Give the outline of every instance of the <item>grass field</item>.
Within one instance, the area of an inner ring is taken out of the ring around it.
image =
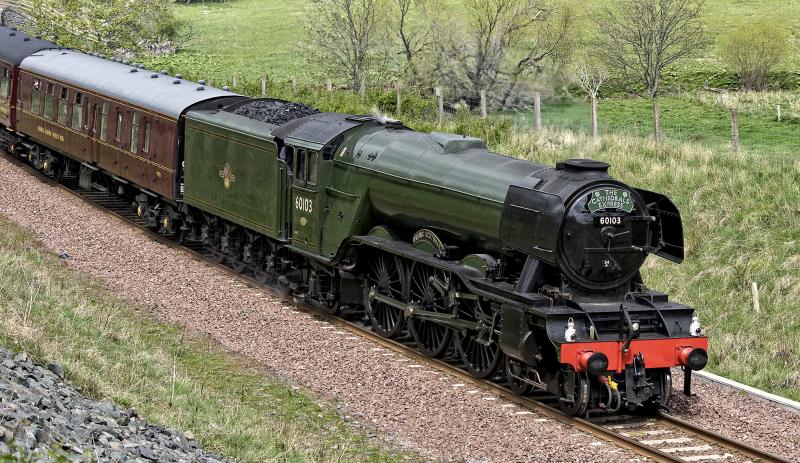
[[[739,117],[740,144],[748,154],[772,157],[797,158],[800,148],[800,108],[797,94],[775,93],[772,98],[762,97],[763,102],[747,103],[754,94],[742,94]],[[720,105],[715,94],[699,95],[687,94],[660,98],[662,130],[665,136],[678,141],[693,142],[713,149],[724,150],[731,146],[731,116],[728,102],[725,106]],[[600,131],[606,134],[618,133],[644,137],[652,137],[652,101],[644,98],[611,99],[600,99],[598,111]],[[544,125],[590,133],[590,104],[583,100],[565,102],[551,101],[543,103],[542,117]],[[521,110],[511,114],[517,125],[528,127],[533,125],[532,111]],[[782,104],[782,121],[777,121],[775,104]],[[727,99],[736,98],[735,93]]]
[[[297,44],[305,39],[304,24],[305,12],[311,3],[307,0],[227,0],[211,2],[202,2],[185,5],[177,2],[176,10],[180,18],[191,21],[198,36],[188,45],[186,53],[201,57],[208,56],[219,61],[220,70],[226,77],[236,72],[255,76],[268,72],[277,78],[286,79],[293,75],[300,79],[310,79],[312,73],[318,70],[316,66],[305,62],[298,54]],[[717,43],[721,35],[756,18],[773,18],[777,27],[786,28],[794,34],[793,56],[787,66],[796,69],[800,66],[800,2],[793,0],[707,0],[705,21],[713,43],[704,55],[692,61],[686,71],[699,67],[719,67],[720,63],[716,58]],[[591,0],[576,3],[583,15],[589,17],[600,6],[612,0]],[[440,4],[446,15],[462,15],[461,0],[441,0]]]
[[[30,235],[0,216],[0,345],[15,350],[25,350],[41,360],[63,364],[69,380],[84,394],[134,408],[149,421],[193,432],[206,449],[243,462],[360,461],[380,462],[418,460],[415,456],[367,439],[362,433],[346,424],[331,405],[283,382],[272,379],[254,365],[221,349],[210,340],[186,333],[178,327],[156,323],[146,315],[146,310],[114,296],[97,282],[70,270],[55,256],[45,251]]]

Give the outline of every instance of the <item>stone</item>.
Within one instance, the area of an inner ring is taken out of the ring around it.
[[[57,364],[51,363],[47,365],[47,369],[57,376],[60,379],[64,379],[64,372],[63,367]]]
[[[138,449],[139,451],[139,455],[143,458],[153,461],[158,461],[159,459],[155,452],[152,451],[146,447],[142,446],[141,445]]]

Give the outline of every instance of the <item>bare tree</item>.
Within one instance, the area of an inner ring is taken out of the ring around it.
[[[383,0],[311,0],[307,26],[309,34],[309,56],[313,59],[319,59],[333,71],[347,77],[353,91],[362,91],[373,61],[380,35],[378,29],[381,24],[384,5]]]
[[[608,78],[608,72],[606,68],[600,65],[584,61],[577,66],[575,71],[577,80],[582,89],[587,93],[591,101],[591,111],[592,133],[594,138],[598,138],[597,100],[600,88],[605,80]]]
[[[577,14],[573,3],[564,2],[556,6],[541,6],[542,10],[536,19],[541,22],[532,28],[523,35],[516,46],[522,53],[515,61],[508,71],[504,71],[508,78],[508,83],[500,100],[503,107],[507,107],[511,103],[511,99],[514,94],[521,79],[540,69],[546,61],[552,63],[562,62],[573,52],[578,37],[575,33]]]
[[[404,59],[403,74],[408,81],[416,83],[418,72],[417,60],[419,55],[430,49],[434,42],[433,21],[423,19],[418,17],[425,12],[427,6],[425,0],[392,0],[395,16],[393,28],[402,49],[401,53]]]
[[[658,100],[661,78],[665,69],[679,60],[693,55],[703,49],[708,43],[708,38],[701,20],[704,9],[704,0],[621,0],[603,9],[597,21],[601,35],[597,50],[614,67],[626,74],[633,74],[644,84],[649,97],[653,99],[654,132],[656,141],[661,141],[660,114]]]
[[[469,81],[473,96],[484,90],[491,91],[497,81],[509,47],[517,45],[535,23],[546,20],[547,11],[541,4],[542,0],[466,0],[465,5],[471,26],[471,49],[469,59],[466,63],[466,75]]]

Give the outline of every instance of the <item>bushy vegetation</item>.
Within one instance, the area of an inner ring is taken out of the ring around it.
[[[50,0],[32,0],[29,13],[33,20],[26,26],[32,34],[48,39],[65,46],[128,58],[137,53],[170,51],[184,44],[192,35],[190,24],[176,16],[172,0],[140,0],[133,2],[125,0],[65,0],[57,2]]]
[[[751,90],[761,90],[768,86],[770,79],[770,75],[776,67],[788,58],[790,47],[789,41],[790,37],[785,28],[777,21],[760,20],[740,27],[723,38],[721,46],[721,54],[726,63],[739,73],[743,88]]]
[[[5,348],[27,351],[41,360],[63,364],[68,379],[84,394],[134,408],[151,422],[162,423],[183,431],[190,430],[206,449],[243,462],[284,461],[406,461],[415,457],[387,446],[370,443],[364,435],[346,424],[332,406],[269,376],[246,360],[224,351],[211,340],[189,333],[177,326],[155,323],[146,310],[111,294],[100,282],[83,276],[68,268],[19,227],[0,217],[0,342]]]

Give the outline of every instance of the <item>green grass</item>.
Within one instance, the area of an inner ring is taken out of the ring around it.
[[[798,134],[800,130],[800,114],[797,94],[779,93],[759,97],[748,94],[741,94],[739,121],[740,143],[751,153],[773,157],[787,157],[796,158],[798,154]],[[665,136],[677,141],[694,142],[710,148],[723,151],[729,148],[731,141],[731,116],[729,107],[736,94],[728,96],[724,107],[719,104],[717,95],[707,93],[699,95],[683,95],[660,98],[662,131]],[[600,131],[606,134],[620,133],[643,137],[652,137],[652,101],[645,98],[612,99],[600,99],[598,110]],[[542,117],[544,125],[588,133],[590,129],[590,107],[587,101],[578,100],[573,102],[543,102]],[[531,111],[519,111],[512,114],[516,124],[527,127],[534,123]],[[776,103],[782,103],[782,121],[777,122],[775,108]]]
[[[184,53],[197,56],[210,56],[221,63],[216,70],[231,82],[233,74],[255,77],[267,73],[272,77],[287,80],[292,76],[303,82],[311,79],[311,71],[317,71],[316,67],[311,68],[298,54],[298,44],[306,38],[303,27],[304,11],[308,4],[307,0],[230,0],[223,2],[194,3],[189,5],[177,5],[176,10],[180,18],[190,21],[197,35]]]
[[[589,157],[610,163],[612,175],[634,186],[666,193],[682,211],[687,259],[679,265],[651,256],[644,266],[644,279],[648,286],[668,293],[672,299],[696,307],[711,340],[709,369],[726,377],[794,399],[800,399],[800,313],[797,309],[800,293],[800,165],[798,158],[778,160],[746,154],[734,155],[727,150],[706,148],[690,143],[669,142],[659,145],[637,137],[612,135],[597,141],[570,131],[547,130],[541,133],[519,132],[493,148],[508,154],[550,164],[567,157]],[[759,283],[762,312],[758,315],[752,310],[751,282]]]
[[[303,60],[296,44],[307,39],[304,29],[305,12],[311,3],[307,0],[229,0],[221,2],[204,2],[185,5],[177,2],[176,10],[179,17],[191,21],[198,37],[189,44],[185,53],[194,57],[199,61],[216,61],[215,66],[227,80],[235,73],[257,76],[267,72],[273,77],[285,80],[295,75],[301,81],[319,78],[313,76],[320,68]],[[774,19],[777,27],[787,28],[793,35],[794,48],[786,68],[797,70],[800,66],[800,2],[793,0],[708,0],[706,4],[707,12],[704,19],[713,44],[701,56],[682,64],[674,71],[682,76],[676,80],[691,80],[695,86],[702,84],[704,78],[723,67],[717,57],[717,45],[722,35],[753,19],[765,17]],[[439,5],[443,16],[464,15],[461,0],[442,0]],[[575,3],[584,17],[591,17],[593,11],[612,0],[591,0]],[[591,21],[585,21],[590,26],[578,33],[591,34]],[[701,77],[694,76],[699,71]]]
[[[68,379],[82,392],[97,399],[107,399],[136,410],[150,421],[193,432],[206,449],[243,462],[281,461],[403,461],[420,459],[383,443],[368,440],[362,432],[346,424],[331,405],[285,383],[272,378],[244,359],[224,351],[208,339],[187,333],[178,327],[155,322],[140,308],[111,294],[97,282],[69,269],[25,232],[0,216],[0,345],[15,350],[25,350],[41,360],[64,365]]]

